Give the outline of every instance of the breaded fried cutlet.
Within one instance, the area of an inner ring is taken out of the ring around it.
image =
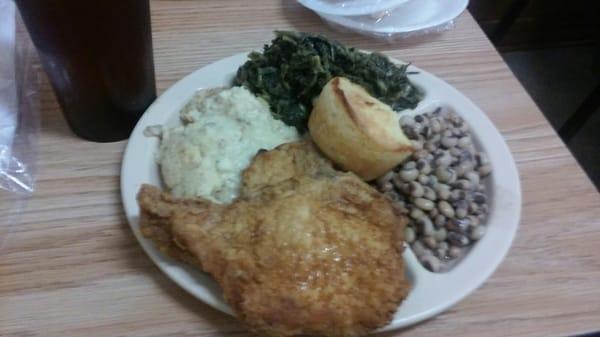
[[[203,199],[185,200],[172,198],[155,187],[146,185],[141,188],[138,199],[142,212],[141,224],[143,233],[165,252],[194,265],[211,274],[222,288],[225,299],[239,319],[255,333],[270,336],[312,335],[319,336],[359,336],[388,323],[401,302],[407,296],[410,286],[406,278],[402,256],[405,219],[394,211],[387,199],[352,173],[344,173],[334,170],[330,162],[320,155],[309,141],[281,145],[273,150],[259,153],[245,171],[239,198],[229,205],[218,205]]]

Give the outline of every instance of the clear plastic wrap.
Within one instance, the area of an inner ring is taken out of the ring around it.
[[[17,34],[14,3],[10,0],[0,0],[0,189],[10,192],[26,194],[34,192],[34,168],[36,153],[35,145],[37,137],[39,121],[37,101],[37,78],[31,62],[34,50],[24,31]]]
[[[18,220],[28,199],[35,189],[35,167],[39,126],[38,77],[39,71],[32,63],[35,54],[35,50],[16,14],[13,0],[0,0],[0,253],[7,236]]]

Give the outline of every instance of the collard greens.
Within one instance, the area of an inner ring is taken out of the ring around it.
[[[343,76],[362,86],[371,94],[397,111],[415,107],[422,98],[422,93],[408,80],[406,70],[409,65],[394,65],[386,56],[376,53],[366,54],[316,34],[297,32],[276,32],[276,36],[271,45],[265,45],[263,53],[253,52],[249,55],[249,59],[238,71],[233,85],[243,85],[255,94],[268,102],[275,117],[303,132],[306,130],[313,99],[317,97],[326,83],[335,76]]]

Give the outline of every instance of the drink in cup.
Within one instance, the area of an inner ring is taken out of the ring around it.
[[[140,116],[156,96],[153,61],[149,0],[15,0],[26,26],[39,54],[66,119],[72,131],[82,138],[93,141],[106,142],[126,139]]]

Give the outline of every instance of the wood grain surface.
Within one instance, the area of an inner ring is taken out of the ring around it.
[[[152,1],[152,15],[156,72],[160,92],[188,73],[208,63],[236,53],[259,48],[270,40],[274,29],[288,29],[323,32],[345,43],[412,62],[453,84],[483,109],[504,135],[517,162],[522,182],[524,201],[521,226],[509,255],[496,272],[480,289],[446,312],[424,323],[383,336],[562,336],[600,329],[600,196],[566,148],[468,13],[464,13],[457,21],[455,29],[444,33],[390,43],[332,30],[311,13],[290,0],[244,0],[164,1]],[[30,199],[21,200],[5,192],[0,192],[0,218],[11,226],[0,252],[0,336],[247,336],[245,330],[232,318],[210,308],[178,287],[155,267],[136,242],[124,217],[119,190],[119,171],[125,142],[98,144],[80,140],[69,132],[47,82],[43,78],[41,89],[42,126],[39,138],[36,191]]]

